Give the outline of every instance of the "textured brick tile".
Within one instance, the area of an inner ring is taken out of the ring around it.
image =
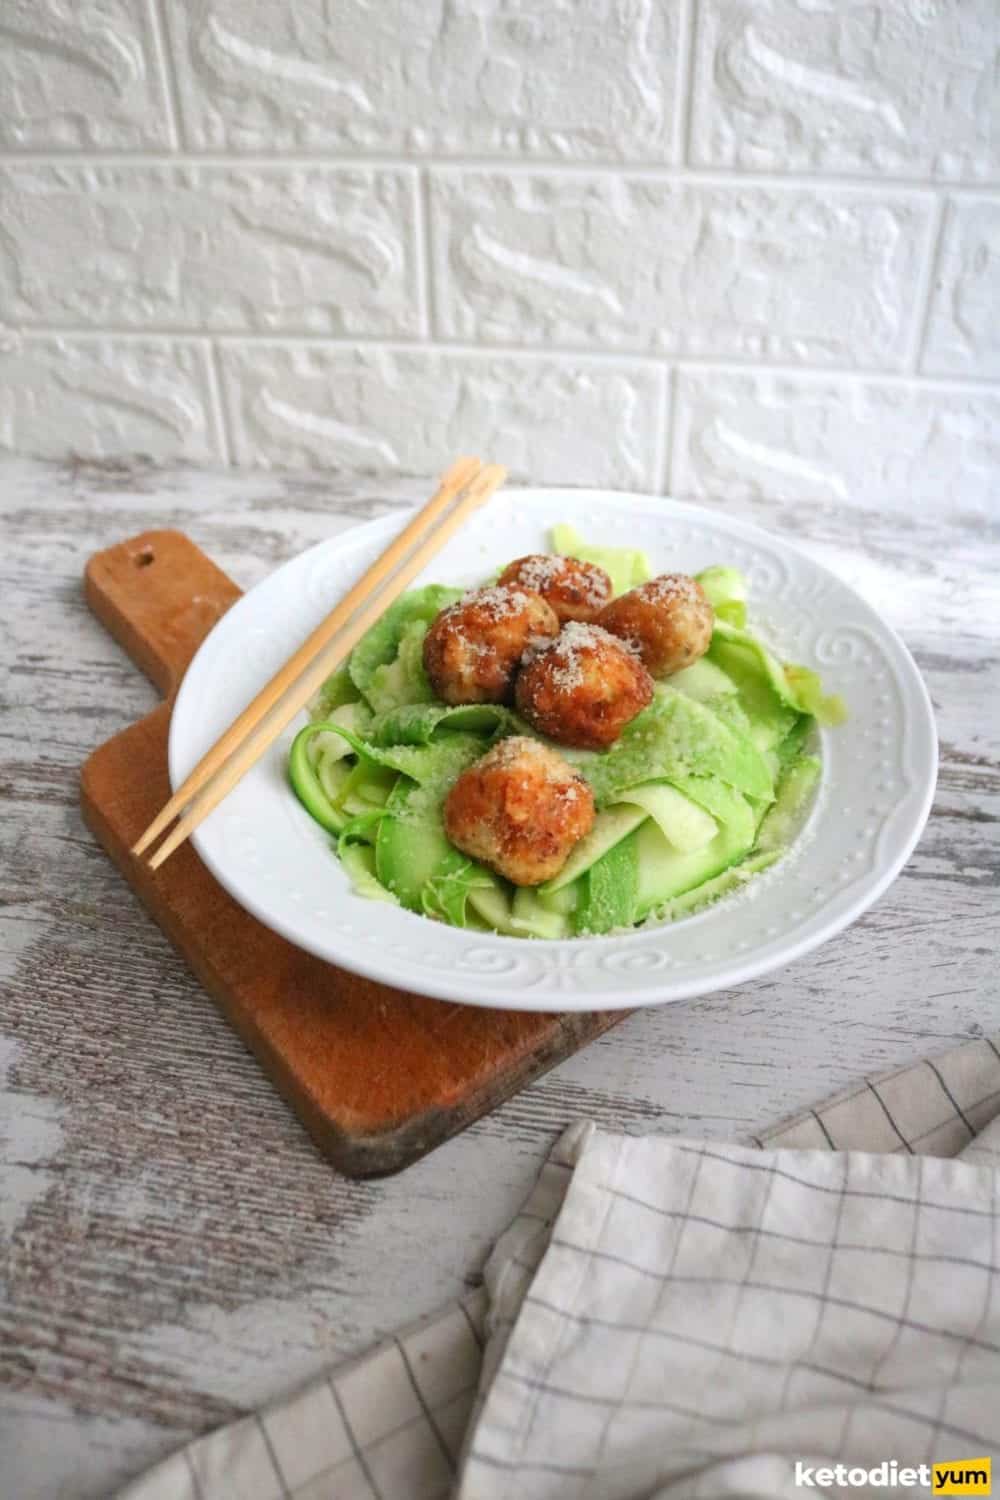
[[[140,453],[156,459],[220,462],[223,456],[209,411],[207,353],[202,345],[161,339],[117,340],[16,339],[8,334],[0,351],[0,449],[57,458],[72,454],[94,458],[123,453]]]
[[[0,314],[12,321],[137,328],[409,334],[420,329],[413,253],[414,179],[407,169],[182,166],[22,164],[0,171],[4,256],[0,264]]]
[[[0,7],[0,146],[8,148],[162,148],[171,144],[166,108],[155,58],[149,0],[4,0]]]
[[[875,506],[995,506],[996,476],[1000,458],[1000,394],[863,381],[706,371],[678,375],[672,489],[678,494],[854,501]]]
[[[701,0],[694,76],[693,157],[695,163],[772,170],[835,170],[972,178],[995,175],[1000,169],[996,63],[1000,24],[997,0],[875,0],[869,4],[806,4],[801,0]]]
[[[331,349],[320,346],[234,345],[222,350],[223,375],[238,463],[297,467],[314,464],[355,472],[435,472],[457,452],[477,452],[502,460],[519,480],[641,487],[655,484],[655,441],[662,375],[644,366],[505,355],[488,357],[447,352]]]
[[[657,350],[686,354],[871,366],[900,363],[912,331],[916,280],[930,205],[918,194],[871,195],[843,190],[682,185],[658,179],[448,171],[434,173],[432,203],[436,295],[443,333],[461,338]]]
[[[199,5],[168,0],[173,48],[185,119],[197,145],[238,150],[285,148],[405,150],[514,155],[553,154],[577,159],[599,156],[671,159],[677,71],[678,7],[672,0],[585,0],[570,6],[530,6],[519,0],[476,0],[476,4],[430,4],[425,0],[342,0],[296,0],[295,4],[246,5],[245,0],[207,0]]]
[[[952,373],[1000,377],[1000,199],[966,199],[952,202],[947,211],[940,262],[934,288],[923,368],[930,373]]]

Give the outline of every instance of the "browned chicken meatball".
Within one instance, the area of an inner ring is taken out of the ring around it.
[[[557,638],[529,652],[516,681],[515,697],[517,709],[537,731],[558,742],[580,748],[603,749],[616,741],[622,730],[653,698],[653,682],[638,656],[629,646],[597,625],[573,622],[565,626]]]
[[[607,573],[596,565],[570,557],[536,554],[521,558],[511,563],[500,576],[499,583],[503,586],[517,586],[539,593],[552,608],[562,624],[572,620],[593,621],[612,595],[612,582]]]
[[[666,574],[638,586],[609,603],[600,613],[599,622],[602,627],[636,647],[645,666],[654,678],[665,678],[689,666],[706,652],[711,642],[714,620],[714,611],[699,583],[692,577],[682,574]]]
[[[528,737],[516,736],[501,741],[458,777],[444,803],[444,825],[448,837],[461,851],[486,864],[518,886],[537,886],[558,873],[575,845],[592,829],[595,813],[592,789],[557,753]]]
[[[511,699],[514,672],[522,655],[530,645],[557,635],[559,622],[551,607],[537,593],[496,586],[471,592],[439,613],[426,633],[423,645],[424,666],[435,695],[451,705],[487,702],[505,702]]]

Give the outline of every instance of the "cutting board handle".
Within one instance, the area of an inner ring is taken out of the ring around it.
[[[193,655],[216,622],[242,594],[238,588],[188,537],[174,530],[147,531],[93,556],[85,569],[85,593],[88,604],[116,640],[167,698],[173,696]]]

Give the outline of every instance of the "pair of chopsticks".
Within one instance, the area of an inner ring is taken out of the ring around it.
[[[507,471],[497,464],[482,465],[478,458],[464,456],[448,467],[431,499],[208,751],[133,846],[133,854],[141,855],[178,819],[175,826],[147,862],[156,870],[189,836],[236,785],[313,696],[371,626],[468,519],[503,483]]]

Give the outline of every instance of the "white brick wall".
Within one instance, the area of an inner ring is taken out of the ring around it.
[[[462,448],[504,458],[519,478],[724,495],[754,493],[905,506],[947,500],[987,509],[1000,477],[1000,4],[990,0],[377,0],[296,0],[296,5],[227,0],[0,0],[0,448],[54,455],[141,452],[163,459],[262,465],[318,464],[352,472],[429,472]]]

